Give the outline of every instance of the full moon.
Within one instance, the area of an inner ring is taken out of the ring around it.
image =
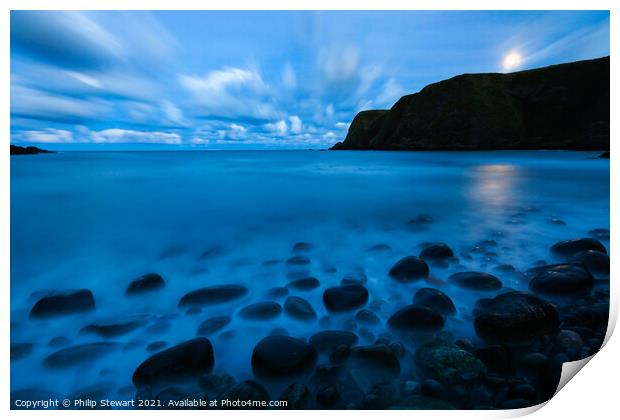
[[[514,51],[509,53],[503,58],[503,66],[504,70],[512,70],[520,66],[522,62],[522,58],[520,54]]]

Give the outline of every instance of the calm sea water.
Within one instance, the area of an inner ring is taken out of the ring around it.
[[[33,343],[32,353],[11,363],[11,389],[38,388],[62,395],[102,382],[113,396],[131,396],[131,373],[150,354],[145,347],[153,341],[165,341],[170,345],[195,337],[198,324],[211,316],[232,315],[233,323],[210,337],[215,347],[216,371],[232,373],[237,379],[252,378],[250,357],[254,344],[277,326],[304,338],[322,329],[318,323],[299,323],[283,314],[271,321],[244,321],[235,316],[242,306],[265,299],[266,290],[302,275],[315,275],[322,283],[318,290],[296,293],[310,301],[320,317],[327,315],[321,300],[322,289],[339,283],[343,275],[364,271],[372,301],[386,301],[378,315],[384,320],[398,308],[411,302],[413,291],[428,284],[401,285],[388,278],[387,271],[400,257],[418,254],[424,242],[446,242],[456,253],[467,252],[478,242],[491,238],[499,243],[495,255],[473,255],[471,260],[460,257],[460,267],[432,267],[433,282],[454,299],[459,312],[445,328],[475,341],[470,318],[472,304],[481,294],[454,289],[443,282],[450,273],[464,269],[490,271],[498,264],[511,264],[520,272],[539,260],[553,261],[548,250],[555,241],[585,236],[592,228],[609,228],[609,160],[592,159],[592,153],[568,152],[517,152],[419,153],[284,151],[280,152],[222,151],[214,152],[164,152],[68,153],[11,157],[11,342]],[[91,322],[118,322],[137,315],[149,318],[148,326],[117,338],[119,350],[77,369],[47,370],[41,360],[55,350],[47,344],[53,337],[65,337],[71,345],[99,340],[78,331]],[[43,320],[28,320],[28,313],[40,291],[89,287],[95,296],[97,309],[90,314]],[[196,287],[235,282],[249,287],[250,293],[236,303],[205,308],[200,314],[188,315],[176,307],[181,296]],[[167,280],[165,288],[144,298],[127,299],[123,294],[130,281],[147,272],[158,272]],[[283,263],[264,266],[264,261],[289,259],[295,242],[312,242],[311,263],[307,268],[292,268]],[[406,222],[422,214],[431,216],[434,222],[414,229]],[[500,275],[506,287],[525,289],[518,275]],[[351,314],[331,317],[330,329],[346,326]],[[367,252],[375,244],[388,244],[392,251],[379,253]],[[385,327],[379,326],[372,331],[377,337]],[[199,257],[211,249],[211,258]],[[362,344],[373,337],[361,337]]]

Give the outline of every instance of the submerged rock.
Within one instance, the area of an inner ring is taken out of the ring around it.
[[[595,274],[602,275],[606,275],[610,273],[610,259],[608,255],[604,253],[597,251],[583,251],[576,254],[572,257],[572,261],[583,265],[590,273]]]
[[[198,289],[185,294],[179,301],[179,306],[183,307],[192,306],[201,306],[225,303],[238,299],[244,296],[248,293],[248,289],[244,286],[233,284],[225,284],[223,285],[211,286]]]
[[[308,342],[320,352],[330,353],[340,346],[343,345],[350,347],[357,343],[358,339],[357,335],[349,331],[333,330],[325,330],[317,333],[311,336]]]
[[[596,239],[592,238],[579,238],[581,239],[567,240],[558,242],[551,247],[551,252],[561,257],[568,258],[575,256],[577,253],[585,251],[598,251],[606,254],[607,251],[604,245]]]
[[[425,345],[421,347],[416,351],[415,358],[417,364],[427,375],[441,382],[448,383],[457,383],[473,381],[483,376],[486,372],[486,367],[481,361],[472,354],[460,348],[450,345],[438,344],[440,345]]]
[[[311,260],[308,258],[304,256],[297,255],[297,256],[290,257],[290,258],[286,260],[286,264],[291,265],[306,265],[310,264]]]
[[[411,305],[407,305],[392,315],[388,320],[388,325],[391,329],[402,332],[421,333],[427,333],[439,331],[443,328],[445,320],[443,316],[437,312],[425,306]]]
[[[274,299],[280,298],[288,295],[290,293],[289,292],[288,288],[280,286],[276,286],[267,290],[266,295]]]
[[[541,267],[539,272],[532,279],[529,284],[530,290],[539,294],[550,297],[578,297],[587,294],[592,288],[594,284],[594,280],[591,274],[583,268],[575,265],[567,264],[558,264]]]
[[[385,244],[376,244],[372,246],[371,246],[368,248],[367,249],[368,252],[388,252],[392,250],[392,249],[389,245]]]
[[[593,229],[588,232],[591,236],[598,239],[602,239],[609,240],[610,238],[610,230],[605,228],[595,228],[597,229]]]
[[[490,342],[513,344],[528,343],[544,335],[556,331],[559,326],[559,315],[555,306],[546,301],[531,294],[522,292],[507,292],[485,302],[480,308],[480,313],[476,316],[474,324],[477,335]]]
[[[306,300],[300,297],[295,296],[291,296],[286,299],[284,306],[284,310],[287,315],[294,319],[303,321],[307,321],[316,319],[317,315],[311,304]]]
[[[357,312],[354,318],[357,323],[364,325],[376,325],[381,322],[378,316],[372,311],[368,309],[362,309]]]
[[[255,320],[269,320],[274,318],[278,316],[282,311],[282,306],[275,302],[260,302],[249,305],[241,309],[239,316],[246,319]]]
[[[124,335],[129,333],[133,331],[143,325],[143,322],[136,320],[124,322],[118,323],[109,323],[105,324],[101,323],[94,324],[90,324],[82,328],[79,332],[86,333],[91,333],[96,334],[103,338],[110,338]]]
[[[159,290],[165,286],[165,282],[163,278],[158,274],[154,273],[148,273],[132,281],[129,285],[126,291],[126,295],[133,295]]]
[[[286,285],[288,288],[299,291],[307,291],[312,290],[320,286],[319,280],[314,277],[305,277],[303,278],[297,279],[290,282]]]
[[[490,274],[481,272],[462,272],[453,274],[449,277],[449,281],[458,286],[467,289],[477,291],[492,291],[501,289],[503,285],[499,278]]]
[[[415,305],[428,307],[434,311],[445,316],[453,315],[457,312],[454,304],[450,297],[438,289],[430,288],[422,288],[417,291],[414,296],[413,302]]]
[[[297,242],[299,243],[295,243],[292,249],[293,253],[299,253],[308,252],[312,250],[314,248],[312,244],[308,242]]]
[[[368,300],[369,295],[367,290],[364,286],[355,284],[337,286],[328,288],[324,291],[323,300],[326,309],[331,312],[344,312],[356,309],[366,304]]]
[[[251,361],[253,372],[257,377],[267,379],[282,379],[295,377],[309,372],[314,366],[317,360],[317,353],[314,347],[296,338],[279,335],[265,337],[257,343],[253,351]]]
[[[401,259],[390,269],[389,274],[390,277],[400,282],[405,283],[421,280],[427,278],[429,274],[429,266],[421,259],[414,256],[408,256]]]
[[[421,252],[419,256],[423,259],[428,260],[441,260],[448,259],[454,257],[453,251],[444,243],[437,243],[426,246]]]
[[[397,378],[400,374],[400,363],[397,357],[391,349],[387,346],[382,344],[376,345],[352,347],[349,359],[351,365],[355,368],[361,369],[367,376],[376,377],[383,379],[392,379]]]
[[[199,335],[209,335],[218,331],[219,331],[228,325],[232,321],[231,317],[227,316],[217,316],[205,320],[199,325],[197,333]]]
[[[95,302],[94,297],[91,291],[87,289],[80,289],[78,290],[69,290],[54,292],[41,298],[35,303],[30,312],[30,318],[42,318],[67,315],[88,312],[95,309]]]
[[[295,409],[302,410],[311,408],[312,401],[312,397],[311,393],[309,389],[306,385],[298,383],[293,383],[286,388],[282,393],[279,399],[281,401],[287,401],[286,409]]]
[[[35,346],[31,343],[20,342],[18,343],[11,343],[10,348],[10,360],[13,361],[23,358],[29,355],[32,351]]]
[[[182,343],[155,354],[142,362],[134,372],[132,378],[133,383],[136,387],[145,386],[151,386],[163,383],[187,380],[192,378],[196,378],[203,374],[208,373],[212,370],[214,363],[214,355],[211,343],[208,339],[200,337]]]
[[[93,343],[82,344],[64,348],[54,352],[47,356],[43,361],[44,366],[49,368],[58,369],[71,367],[85,363],[91,362],[96,359],[105,355],[117,347],[117,343],[107,342],[95,342]]]

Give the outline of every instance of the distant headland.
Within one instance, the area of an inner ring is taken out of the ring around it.
[[[51,153],[55,153],[57,152],[42,149],[32,146],[25,147],[14,145],[10,145],[10,155],[29,155],[38,154]]]
[[[372,110],[359,112],[353,120],[344,141],[334,145],[331,150],[530,150],[546,149],[581,150],[609,150],[610,138],[610,56],[601,58],[569,63],[513,73],[464,74],[426,86],[420,92],[404,96],[389,110]]]

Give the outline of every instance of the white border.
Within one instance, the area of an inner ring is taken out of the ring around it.
[[[594,0],[584,1],[569,0],[565,1],[535,0],[507,1],[453,0],[397,1],[391,0],[373,1],[363,0],[351,1],[329,0],[265,0],[261,1],[231,0],[220,2],[181,0],[174,1],[156,0],[91,0],[87,1],[67,0],[46,1],[40,0],[6,0],[1,3],[2,14],[0,18],[1,38],[1,78],[0,91],[3,103],[0,107],[2,132],[8,141],[10,130],[10,112],[9,101],[10,79],[9,10],[16,9],[112,10],[196,10],[200,9],[227,10],[437,10],[611,10],[611,55],[615,55],[618,35],[617,26],[618,2]],[[235,411],[185,412],[173,415],[192,417],[214,416],[225,419],[248,415],[260,419],[288,416],[310,419],[316,417],[338,418],[343,414],[363,418],[373,418],[377,415],[408,419],[412,417],[442,419],[476,419],[516,417],[534,412],[543,406],[547,407],[533,415],[535,419],[582,419],[586,416],[609,418],[617,414],[617,397],[619,365],[617,358],[620,347],[617,338],[611,340],[592,361],[589,368],[579,374],[580,378],[571,382],[547,404],[527,409],[503,411],[457,411],[453,412],[425,411],[346,411],[300,411],[294,412],[272,411],[259,412]],[[0,156],[0,179],[2,204],[0,208],[0,274],[2,293],[3,344],[0,353],[2,372],[0,395],[0,409],[12,416],[22,418],[38,418],[46,416],[58,418],[104,418],[111,414],[107,411],[9,411],[10,377],[9,347],[10,339],[9,317],[10,305],[9,281],[10,223],[10,157],[6,150]],[[619,168],[611,166],[610,182],[611,212],[610,228],[615,234],[619,212],[615,187]],[[118,411],[113,413],[120,418],[137,418],[162,419],[170,417],[170,411]],[[606,340],[608,342],[617,318],[619,292],[612,279],[610,325]],[[611,78],[611,114],[616,116],[618,92],[617,75]],[[616,279],[620,270],[614,254],[611,258],[611,278]],[[618,131],[617,126],[612,124],[611,131],[612,147]],[[611,63],[612,74],[616,68],[613,57]],[[611,245],[610,255],[616,249]],[[612,150],[614,163],[616,150]]]

